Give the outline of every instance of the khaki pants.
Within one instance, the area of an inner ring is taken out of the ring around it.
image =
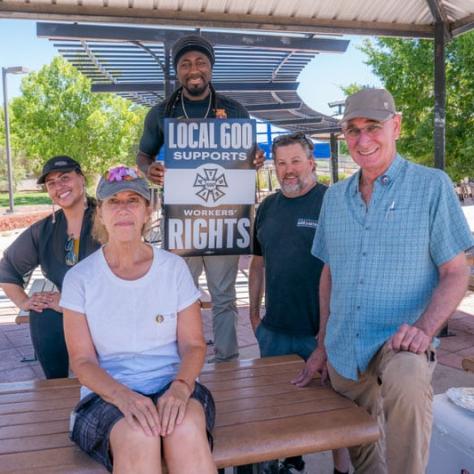
[[[377,443],[349,448],[351,460],[357,474],[424,474],[427,466],[432,422],[432,400],[433,396],[431,381],[434,368],[436,364],[434,350],[419,355],[406,351],[394,352],[384,345],[371,361],[366,372],[362,373],[357,382],[340,376],[330,364],[328,368],[332,385],[335,390],[363,407],[373,416],[377,418],[382,436]]]
[[[207,283],[212,303],[213,328],[214,338],[215,361],[218,362],[230,360],[237,358],[239,353],[238,349],[237,332],[236,327],[238,314],[236,304],[236,280],[238,271],[239,255],[221,255],[217,256],[189,257],[185,258],[194,280],[197,287],[199,278],[204,268],[206,276]]]

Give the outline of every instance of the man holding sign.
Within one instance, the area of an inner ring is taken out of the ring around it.
[[[173,63],[177,77],[181,85],[168,99],[150,110],[145,120],[144,131],[140,143],[140,150],[137,156],[137,163],[151,182],[162,185],[164,177],[164,165],[153,160],[164,144],[165,118],[178,119],[249,119],[248,111],[236,101],[216,93],[211,83],[212,69],[215,59],[213,46],[203,37],[191,35],[179,39],[172,48]],[[229,360],[238,357],[238,345],[236,331],[236,320],[237,316],[235,286],[238,267],[239,255],[209,255],[186,258],[196,283],[204,267],[213,307],[213,325],[216,361]],[[219,196],[219,170],[216,166],[210,166],[207,171],[203,169],[201,175],[203,180],[202,195],[212,193],[213,199]],[[192,126],[200,127],[198,133],[193,129],[193,136],[200,138],[207,136],[206,145],[211,142],[211,129],[201,130],[205,122],[197,120]],[[231,225],[234,232],[245,234],[245,227],[242,222],[240,226],[228,220],[234,216],[218,216],[229,219],[222,224],[228,234]],[[197,234],[204,235],[208,244],[211,235],[220,234],[219,224],[214,229],[199,227]],[[253,164],[258,167],[263,164],[263,152],[258,150]],[[176,239],[175,243],[179,248],[179,222],[173,222]],[[195,148],[193,142],[191,148],[194,154],[201,152],[198,142]],[[174,185],[165,191],[173,193],[180,192]],[[229,150],[231,161],[236,162],[233,158],[235,151]],[[210,189],[209,182],[215,182],[214,188]]]
[[[165,248],[186,257],[195,256],[237,255],[250,253],[250,236],[251,218],[255,201],[255,191],[256,173],[252,162],[254,151],[255,121],[239,119],[235,120],[227,119],[187,120],[165,119],[165,151],[166,183],[164,198],[166,219],[165,224]]]

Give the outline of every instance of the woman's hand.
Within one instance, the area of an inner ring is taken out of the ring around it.
[[[122,390],[114,395],[113,403],[120,409],[129,425],[135,430],[142,429],[147,436],[154,436],[156,437],[160,435],[160,421],[157,409],[151,399],[126,388],[124,386]]]
[[[180,381],[174,381],[169,388],[159,399],[157,404],[158,412],[160,418],[161,436],[165,436],[172,433],[176,425],[181,423],[184,418],[188,401],[191,395],[190,388],[184,383]]]
[[[44,309],[48,308],[51,300],[50,292],[35,292],[32,296],[28,297],[21,303],[20,308],[21,310],[28,311],[42,312]]]
[[[31,297],[26,298],[20,305],[20,309],[26,311],[30,311],[30,310],[41,313],[44,309],[49,308],[54,310],[58,312],[63,312],[59,305],[60,293],[56,291],[48,291],[46,292],[38,292],[34,293]]]
[[[58,312],[62,312],[62,308],[59,306],[59,302],[61,297],[61,294],[57,291],[53,291],[49,292],[45,292],[49,294],[49,297],[48,308],[53,309],[53,310]]]

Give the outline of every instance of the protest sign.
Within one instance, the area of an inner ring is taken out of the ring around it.
[[[246,119],[166,119],[164,123],[165,137],[165,164],[166,170],[164,192],[165,232],[165,248],[182,256],[246,254],[251,252],[251,229],[255,199],[256,172],[253,163],[255,148],[256,124],[254,120]]]

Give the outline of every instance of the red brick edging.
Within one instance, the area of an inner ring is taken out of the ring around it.
[[[14,229],[27,227],[41,219],[51,214],[51,210],[47,210],[45,211],[39,211],[28,213],[23,214],[21,213],[17,214],[3,215],[0,216],[0,231],[14,230]]]

